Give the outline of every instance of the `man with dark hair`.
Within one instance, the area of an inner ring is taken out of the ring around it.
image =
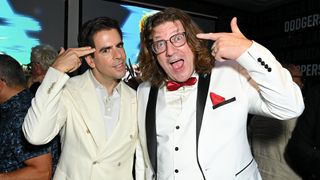
[[[31,104],[32,94],[26,87],[26,80],[21,65],[13,58],[11,56],[0,54],[0,179],[3,180],[17,179],[21,180],[25,179],[42,180],[48,180],[51,178],[52,168],[52,162],[50,150],[50,145],[42,146],[35,146],[28,143],[23,134],[21,127],[27,111]]]
[[[56,180],[98,180],[102,179],[125,180],[133,179],[132,172],[134,154],[138,138],[136,115],[136,92],[128,86],[121,80],[126,72],[126,55],[123,46],[122,32],[117,21],[106,17],[99,17],[88,21],[82,27],[78,39],[80,48],[70,48],[66,50],[62,49],[54,63],[49,69],[37,92],[23,125],[23,131],[28,141],[34,144],[43,144],[51,140],[60,132],[62,151],[54,178]],[[84,58],[90,68],[81,75],[70,78],[67,73],[75,72],[82,63],[80,58]]]
[[[142,150],[138,149],[137,154],[136,168],[137,179],[178,180],[199,180],[204,179],[211,180],[216,179],[220,180],[239,179],[253,180],[261,179],[256,163],[253,159],[247,137],[247,117],[248,113],[274,117],[283,120],[299,116],[303,110],[304,106],[300,89],[292,80],[288,71],[284,70],[280,64],[267,49],[255,42],[246,38],[241,32],[238,27],[236,18],[231,20],[231,33],[214,33],[202,34],[198,27],[187,14],[180,10],[173,8],[168,8],[148,17],[143,24],[141,35],[141,41],[139,59],[141,78],[144,82],[138,87],[138,105],[139,133]],[[204,40],[214,40],[211,55]]]

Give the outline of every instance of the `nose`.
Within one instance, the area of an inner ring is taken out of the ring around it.
[[[172,56],[170,55],[174,54],[175,50],[176,52],[176,47],[174,46],[173,45],[170,41],[167,41],[166,46],[166,55],[168,56]]]
[[[113,57],[114,55],[114,59],[121,59],[122,55],[122,49],[116,48],[114,50]]]

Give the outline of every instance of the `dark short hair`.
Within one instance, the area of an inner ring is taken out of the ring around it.
[[[138,58],[139,65],[141,72],[141,79],[144,81],[149,81],[154,86],[158,87],[162,85],[168,78],[166,73],[158,63],[156,55],[152,50],[151,46],[153,29],[158,26],[166,22],[171,22],[180,21],[184,28],[186,33],[187,42],[191,49],[194,54],[195,60],[194,58],[195,71],[198,73],[210,73],[213,66],[214,58],[210,53],[207,45],[207,41],[196,38],[196,34],[203,32],[198,26],[191,18],[190,16],[181,10],[174,8],[168,8],[146,18],[143,24],[140,36],[140,52]]]
[[[5,81],[7,85],[7,86],[12,87],[18,87],[16,86],[26,87],[26,78],[21,65],[20,66],[19,62],[12,57],[8,55],[2,54],[0,54],[0,76],[1,80]]]
[[[78,37],[78,45],[79,47],[88,46],[95,48],[95,45],[93,41],[93,36],[98,32],[103,30],[107,30],[116,29],[120,35],[121,39],[123,39],[122,32],[119,25],[118,21],[117,21],[114,19],[107,17],[99,17],[89,20],[83,24],[80,30]]]

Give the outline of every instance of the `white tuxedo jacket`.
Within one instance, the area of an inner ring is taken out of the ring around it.
[[[106,139],[105,127],[99,102],[93,83],[91,79],[89,70],[82,75],[69,79],[69,76],[54,69],[50,68],[44,80],[38,90],[26,117],[23,126],[23,130],[27,140],[36,145],[47,143],[60,132],[62,147],[62,151],[56,171],[54,175],[54,180],[128,180],[132,179],[132,170],[134,153],[138,137],[137,133],[136,108],[136,92],[121,81],[120,100],[121,108],[118,122],[110,138]]]
[[[229,180],[233,179],[250,180],[261,179],[256,163],[252,156],[247,138],[247,113],[264,115],[284,120],[299,116],[302,112],[304,108],[303,99],[299,87],[293,82],[289,72],[280,65],[269,51],[260,45],[254,42],[250,48],[236,60],[232,60],[221,62],[216,61],[215,67],[212,70],[211,74],[199,74],[197,94],[195,101],[197,108],[189,111],[196,111],[196,135],[197,154],[185,154],[185,157],[190,156],[197,156],[199,169],[201,169],[204,179],[209,180]],[[155,179],[159,176],[157,168],[157,130],[155,126],[157,118],[156,110],[157,106],[158,90],[157,88],[151,88],[149,83],[147,82],[140,85],[138,89],[138,119],[141,148],[137,150],[136,173],[137,180],[147,179],[148,180]],[[213,107],[210,97],[210,91],[225,98],[225,101]]]

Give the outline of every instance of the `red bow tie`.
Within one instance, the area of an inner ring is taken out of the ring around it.
[[[198,80],[194,77],[192,77],[187,80],[188,81],[182,82],[178,82],[172,81],[170,80],[166,82],[166,86],[169,92],[170,91],[174,91],[178,89],[183,86],[190,86],[194,85],[197,81]]]

